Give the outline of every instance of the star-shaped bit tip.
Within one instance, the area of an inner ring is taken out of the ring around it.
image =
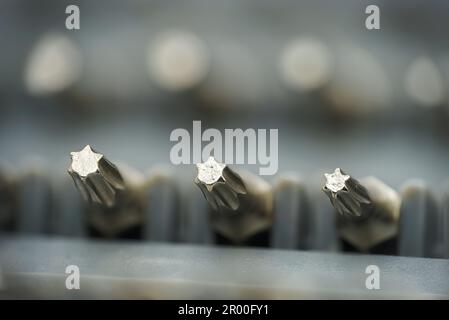
[[[98,163],[103,157],[103,155],[93,151],[90,145],[86,145],[81,151],[77,152],[71,152],[72,163],[70,169],[75,173],[82,177],[87,177],[89,174],[97,172],[99,170]]]
[[[340,168],[336,168],[334,172],[334,173],[329,174],[325,173],[324,175],[326,179],[326,182],[325,187],[335,193],[344,189],[345,187],[345,183],[350,177],[349,175],[345,175],[342,173]]]
[[[198,169],[198,180],[208,185],[214,184],[216,182],[223,176],[223,171],[226,166],[227,165],[219,163],[213,158],[215,157],[209,157],[207,161],[203,163],[199,163],[197,164],[196,165]]]

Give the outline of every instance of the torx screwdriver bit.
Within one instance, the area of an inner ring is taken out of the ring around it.
[[[111,207],[115,204],[117,192],[124,189],[124,181],[121,174],[114,164],[109,161],[101,154],[92,149],[90,145],[86,145],[85,148],[78,152],[72,152],[71,154],[72,162],[68,170],[76,185],[85,199],[91,202],[95,202],[106,206]]]
[[[97,236],[109,238],[139,238],[141,235],[141,230],[144,218],[143,213],[145,205],[146,180],[141,174],[124,164],[120,164],[120,170],[102,155],[87,145],[82,151],[71,153],[72,162],[68,170],[80,192],[89,204],[83,211],[89,234],[95,237]]]
[[[372,202],[365,187],[361,185],[358,181],[342,172],[340,168],[336,168],[334,173],[329,174],[325,173],[326,183],[323,190],[329,198],[332,204],[340,214],[362,219],[368,217],[371,213],[373,208],[372,206]]]
[[[197,164],[198,174],[195,181],[212,207],[211,218],[212,227],[216,232],[235,243],[242,243],[252,236],[267,229],[272,225],[273,197],[271,186],[264,180],[247,172],[243,171],[238,174],[232,170],[225,164],[218,163],[212,156],[206,162]]]
[[[400,198],[397,192],[379,180],[373,177],[367,177],[359,181],[344,173],[341,169],[337,168],[333,174],[324,174],[327,180],[323,190],[329,198],[331,203],[338,213],[337,220],[337,229],[340,237],[358,250],[363,252],[367,252],[387,240],[393,239],[398,234],[398,226],[400,210]]]
[[[0,233],[3,231],[13,231],[17,217],[18,203],[18,180],[13,173],[14,170],[6,163],[0,162]]]
[[[175,181],[173,172],[164,166],[158,166],[152,168],[148,173],[145,185],[139,189],[143,190],[145,204],[144,209],[144,224],[142,236],[145,240],[169,242],[177,241],[178,237],[180,219],[179,214],[179,192]]]

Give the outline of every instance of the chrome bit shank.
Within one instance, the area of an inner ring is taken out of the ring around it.
[[[218,233],[235,243],[241,243],[250,237],[270,227],[272,223],[273,197],[271,186],[261,178],[244,171],[239,174],[230,169],[227,165],[216,162],[214,158],[210,157],[206,162],[197,164],[198,174],[195,181],[212,208],[211,215],[211,223],[214,230]]]

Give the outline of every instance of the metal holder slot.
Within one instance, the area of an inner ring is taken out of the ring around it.
[[[17,224],[16,229],[19,233],[26,234],[51,234],[54,230],[55,217],[52,212],[51,209],[53,193],[52,187],[50,182],[40,170],[33,169],[33,170],[23,176],[20,181],[18,189],[18,197],[19,201],[17,215]]]
[[[148,197],[147,206],[144,212],[144,224],[143,239],[152,241],[171,242],[177,241],[179,236],[178,225],[179,227],[179,218],[178,214],[179,210],[179,196],[177,188],[171,176],[169,175],[160,175],[153,178],[156,180],[148,190]]]
[[[310,217],[308,217],[309,211],[309,201],[305,186],[299,179],[285,176],[280,178],[277,182],[275,189],[276,198],[275,199],[275,216],[271,232],[271,247],[282,249],[305,249],[309,248],[308,237],[310,232],[308,226]]]
[[[443,230],[442,225],[439,219],[442,213],[436,202],[435,198],[425,185],[420,181],[412,181],[407,184],[402,193],[402,202],[400,220],[399,243],[399,254],[404,256],[427,257],[434,258],[443,256],[442,248],[443,242],[442,232],[449,232],[448,230]]]
[[[0,259],[3,263],[4,290],[0,290],[0,297],[76,299],[84,298],[167,299],[328,299],[337,298],[360,299],[440,299],[449,297],[449,265],[447,260],[370,255],[326,253],[285,250],[234,248],[219,248],[191,245],[124,243],[97,241],[33,238],[19,238],[0,239]],[[381,290],[367,290],[365,283],[367,276],[365,272],[368,265],[377,265],[381,271]],[[80,271],[80,290],[66,290],[65,283],[67,275],[65,271],[68,265],[77,265]]]

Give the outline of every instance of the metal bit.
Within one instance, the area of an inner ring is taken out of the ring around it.
[[[198,172],[195,182],[201,190],[203,194],[213,209],[211,213],[211,222],[214,230],[235,243],[242,243],[250,237],[270,227],[272,223],[273,197],[271,188],[269,184],[258,177],[245,172],[240,175],[230,169],[227,165],[216,162],[214,158],[210,157],[206,162],[197,164]]]
[[[327,180],[323,190],[329,198],[333,206],[339,214],[337,217],[337,229],[341,238],[362,252],[366,252],[381,243],[397,235],[400,207],[400,198],[397,192],[379,180],[373,177],[369,177],[365,178],[360,182],[350,176],[345,174],[341,169],[337,168],[333,174],[324,174]]]
[[[18,186],[17,179],[10,173],[14,170],[5,164],[0,162],[0,233],[4,231],[11,231],[14,229],[15,221],[17,217],[18,203]]]
[[[144,216],[143,212],[146,205],[146,192],[150,184],[140,173],[123,164],[120,165],[120,171],[101,154],[95,151],[88,145],[79,152],[71,152],[72,162],[68,170],[80,192],[89,203],[84,211],[86,222],[89,228],[89,233],[94,236],[99,236],[108,238],[123,237],[129,237],[133,238],[140,237],[140,229],[144,221]]]
[[[102,154],[98,153],[91,148],[88,144],[84,149],[78,152],[71,152],[72,162],[67,172],[70,174],[79,190],[86,200],[90,202],[95,202],[106,206],[111,207],[115,204],[117,191],[124,189],[124,181],[116,166],[107,160]]]

